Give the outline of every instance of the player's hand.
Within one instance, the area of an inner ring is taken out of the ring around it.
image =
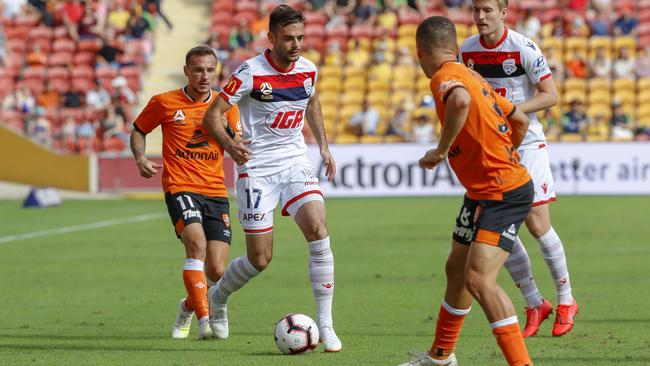
[[[425,169],[432,169],[446,158],[448,154],[442,153],[438,148],[427,151],[425,154],[419,161],[419,167]]]
[[[163,168],[163,165],[152,161],[145,158],[136,161],[141,176],[145,178],[151,178],[156,174],[158,170]]]
[[[234,141],[223,148],[229,153],[229,154],[236,164],[240,166],[246,163],[250,158],[252,154],[251,150],[246,147],[251,144],[253,140],[243,140],[239,139],[238,141]]]
[[[326,150],[321,150],[321,156],[323,160],[323,162],[326,168],[326,176],[328,179],[328,181],[332,182],[336,173],[336,164],[333,157],[327,148]]]

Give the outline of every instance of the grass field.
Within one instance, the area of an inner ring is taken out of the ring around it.
[[[273,342],[273,325],[286,312],[303,312],[313,316],[314,306],[307,275],[307,249],[299,232],[290,219],[277,217],[275,257],[269,269],[232,297],[229,308],[231,335],[227,341],[197,341],[195,323],[189,340],[171,340],[170,331],[178,303],[184,292],[181,277],[183,250],[175,239],[162,201],[67,201],[60,207],[41,210],[21,210],[19,201],[0,201],[0,365],[395,365],[408,359],[409,350],[427,350],[435,327],[434,321],[444,287],[443,265],[448,251],[453,220],[460,204],[460,198],[328,199],[328,217],[336,266],[335,322],[345,350],[338,354],[319,353],[294,357],[280,355]],[[543,323],[540,335],[526,342],[536,365],[650,365],[650,250],[649,197],[564,197],[552,206],[555,227],[565,243],[575,295],[582,308],[573,332],[561,339],[550,337],[552,320]],[[467,320],[456,351],[462,366],[505,365],[480,308],[476,305]],[[531,256],[537,280],[544,294],[554,302],[554,287],[536,244],[526,232],[522,237]],[[118,220],[93,229],[8,241],[7,236],[106,220]],[[522,316],[524,302],[504,271],[501,281]],[[236,226],[231,257],[244,253],[242,235]],[[136,223],[122,223],[137,215],[161,213],[159,217]]]

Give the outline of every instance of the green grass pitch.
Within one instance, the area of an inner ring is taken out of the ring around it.
[[[270,268],[231,298],[229,309],[231,334],[227,341],[196,341],[196,322],[188,340],[172,340],[169,334],[179,300],[184,294],[181,276],[183,251],[166,216],[148,221],[0,243],[0,365],[395,365],[407,360],[409,350],[428,350],[434,330],[435,318],[445,285],[443,266],[449,250],[451,229],[461,201],[460,197],[428,198],[328,199],[328,221],[336,263],[335,326],[345,346],[340,354],[313,353],[301,356],[281,356],[273,343],[273,324],[285,313],[302,312],[314,316],[314,305],[307,275],[307,246],[291,219],[276,217],[274,258]],[[635,197],[563,197],[552,205],[554,226],[565,243],[574,293],[582,308],[573,331],[563,338],[550,337],[552,319],[544,323],[538,336],[526,341],[536,365],[650,365],[650,253],[649,196]],[[10,235],[154,213],[167,214],[162,201],[70,201],[57,208],[21,210],[19,201],[0,201],[0,238]],[[477,303],[466,321],[456,352],[461,366],[505,365],[483,314]],[[554,288],[536,242],[526,232],[521,235],[531,256],[537,281],[544,295],[554,302]],[[521,320],[525,303],[504,270],[500,282],[513,299]],[[230,258],[244,253],[243,237],[237,225]]]

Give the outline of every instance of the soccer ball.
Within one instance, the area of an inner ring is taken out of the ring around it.
[[[292,313],[283,317],[277,324],[275,328],[275,342],[279,350],[285,354],[300,354],[309,352],[317,347],[319,340],[319,332],[316,323],[309,317],[303,314]]]

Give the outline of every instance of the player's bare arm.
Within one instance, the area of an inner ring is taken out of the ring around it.
[[[319,146],[321,156],[326,167],[326,175],[329,181],[333,181],[336,171],[336,166],[335,161],[329,150],[325,132],[321,106],[317,93],[315,91],[314,94],[310,99],[306,109],[307,121],[316,140]]]
[[[203,119],[204,125],[209,133],[229,154],[233,159],[237,165],[243,165],[250,159],[251,151],[246,147],[250,142],[232,138],[227,131],[227,123],[224,117],[224,113],[231,107],[229,103],[222,98],[216,98],[205,113]]]
[[[468,92],[463,88],[458,87],[451,91],[445,103],[446,111],[445,118],[445,122],[442,129],[440,141],[437,148],[428,151],[419,161],[419,167],[427,169],[432,169],[446,158],[451,146],[462,129],[468,116],[471,98]]]
[[[130,145],[132,153],[134,157],[141,176],[145,178],[152,178],[157,172],[157,171],[163,167],[162,165],[147,159],[145,154],[146,144],[146,134],[134,129],[131,134],[130,139]]]
[[[530,99],[518,105],[516,107],[524,113],[532,113],[544,110],[552,107],[556,105],[558,101],[558,96],[556,86],[551,76],[537,83],[536,90],[536,94]]]
[[[528,130],[529,124],[529,120],[527,116],[518,108],[517,108],[512,115],[508,117],[508,121],[512,130],[511,140],[514,148],[518,148],[523,140]]]

